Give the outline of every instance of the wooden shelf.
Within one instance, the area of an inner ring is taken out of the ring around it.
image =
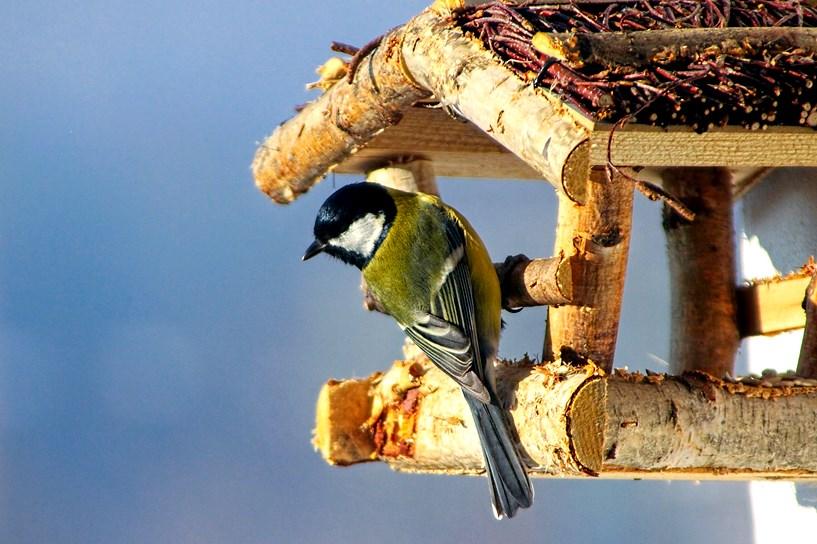
[[[753,168],[787,166],[817,166],[817,130],[803,127],[770,127],[765,130],[749,130],[738,127],[726,127],[699,134],[686,127],[663,128],[632,124],[616,129],[613,141],[612,160],[618,166],[664,167],[675,166],[721,166],[735,168]],[[456,120],[440,109],[420,108],[408,108],[399,124],[386,129],[363,148],[335,168],[336,173],[363,173],[401,158],[420,158],[432,160],[437,176],[506,179],[539,180],[541,175],[470,122]],[[613,127],[608,124],[592,125],[590,140],[590,165],[606,165],[609,134]]]

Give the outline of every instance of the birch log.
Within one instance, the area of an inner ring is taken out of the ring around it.
[[[505,263],[494,263],[500,278],[503,308],[508,309],[534,306],[571,304],[574,300],[575,285],[582,285],[584,263],[583,259],[576,255],[567,256],[561,254],[557,257],[531,260],[524,256],[509,257]]]
[[[275,201],[283,204],[288,203],[307,191],[334,167],[385,128],[395,124],[400,120],[404,108],[429,95],[428,91],[416,85],[405,72],[400,51],[402,35],[398,29],[385,35],[379,47],[370,55],[364,58],[351,84],[344,78],[291,119],[280,125],[258,148],[251,168],[258,187]]]
[[[736,315],[735,288],[735,268],[730,174],[725,168],[670,168],[663,171],[664,188],[688,206],[697,216],[691,223],[664,207],[664,227],[667,237],[671,286],[672,328],[670,366],[674,374],[697,369],[720,378],[733,371],[734,358],[739,340]]]
[[[579,202],[583,201],[588,167],[590,122],[545,91],[535,89],[506,68],[475,38],[467,36],[445,16],[432,9],[428,9],[397,30],[388,33],[374,52],[363,59],[352,82],[341,80],[292,119],[284,123],[258,148],[252,167],[257,186],[278,203],[288,203],[307,190],[329,171],[386,128],[398,122],[404,110],[419,100],[432,96],[462,115],[522,159],[554,185]]]
[[[463,31],[433,11],[427,10],[405,27],[403,49],[405,64],[415,81],[433,93],[437,99],[473,123],[542,174],[544,178],[576,202],[584,202],[587,191],[587,173],[589,169],[589,136],[592,123],[551,95],[522,80],[507,68],[476,39],[465,35]]]
[[[590,193],[585,205],[578,205],[560,194],[555,249],[554,253],[576,257],[584,263],[581,284],[574,282],[573,305],[549,308],[544,352],[550,360],[572,357],[584,360],[591,360],[609,372],[612,368],[627,261],[632,219],[633,184],[616,173],[610,180],[602,167],[592,169],[590,177]]]
[[[588,475],[616,478],[701,479],[817,479],[817,445],[812,436],[817,424],[817,387],[762,387],[724,382],[696,372],[679,377],[622,373],[606,377],[593,364],[578,368],[555,363],[542,366],[501,365],[498,372],[501,391],[512,406],[510,411],[519,439],[520,450],[533,476],[578,477]],[[458,387],[424,358],[397,362],[388,372],[359,380],[331,381],[324,386],[318,403],[315,445],[328,463],[343,465],[378,459],[401,471],[476,475],[484,470],[480,446],[469,412]]]

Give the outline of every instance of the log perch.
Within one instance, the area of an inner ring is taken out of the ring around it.
[[[558,257],[531,260],[524,256],[509,257],[505,263],[494,263],[500,278],[503,308],[508,309],[547,305],[549,306],[571,304],[576,296],[576,288],[582,284],[584,264],[578,255],[566,256],[562,254]]]
[[[679,199],[695,213],[695,220],[690,223],[665,206],[663,226],[666,233],[670,270],[672,327],[670,365],[673,374],[696,370],[703,371],[720,378],[733,373],[734,358],[739,342],[736,312],[734,248],[730,173],[725,168],[668,168],[663,172],[664,188]]]
[[[498,373],[501,393],[509,403],[520,446],[532,476],[681,479],[817,479],[817,443],[812,439],[817,420],[817,387],[764,387],[726,382],[696,372],[679,377],[618,373],[607,377],[591,363],[580,368],[556,363],[540,366],[501,364]],[[378,460],[399,471],[453,474],[478,474],[484,471],[482,454],[472,420],[459,388],[421,356],[415,360],[399,361],[386,373],[359,380],[329,381],[321,391],[314,444],[328,463],[341,465]]]

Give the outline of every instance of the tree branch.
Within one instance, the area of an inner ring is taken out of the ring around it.
[[[401,110],[430,95],[428,91],[416,85],[405,72],[401,56],[402,32],[396,29],[384,36],[378,48],[362,60],[353,84],[344,79],[331,86],[325,94],[309,104],[293,118],[279,126],[257,150],[252,167],[257,186],[278,203],[288,203],[307,191],[335,166],[353,153],[386,127],[397,123],[402,115]]]

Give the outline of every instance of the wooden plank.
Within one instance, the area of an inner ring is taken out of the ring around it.
[[[798,274],[778,279],[737,287],[737,310],[739,331],[742,337],[758,335],[769,335],[804,327],[806,319],[802,306],[802,302],[810,280],[810,276]]]
[[[541,175],[516,156],[469,122],[456,120],[440,109],[414,107],[407,110],[403,118],[398,124],[386,129],[369,143],[336,167],[334,171],[338,173],[365,173],[399,159],[410,158],[432,160],[436,176],[506,179],[542,179]]]
[[[726,127],[699,134],[686,127],[663,128],[631,124],[618,129],[614,133],[612,159],[619,166],[714,166],[757,168],[775,166],[817,166],[817,130],[801,127],[770,127],[765,130],[749,130],[738,127]],[[386,129],[368,144],[336,167],[338,173],[364,173],[400,158],[419,158],[432,160],[437,176],[506,179],[542,180],[537,172],[470,122],[455,120],[442,110],[416,107],[408,109],[400,123]],[[608,124],[597,124],[590,140],[590,162],[594,165],[606,165],[609,134],[612,126]]]
[[[817,166],[817,130],[803,127],[770,127],[765,130],[750,130],[739,127],[729,127],[719,128],[700,134],[687,127],[669,127],[665,129],[649,126],[632,124],[615,130],[613,141],[612,156],[613,163],[620,166],[723,166],[728,167]],[[598,124],[591,137],[590,150],[590,162],[594,165],[605,165],[607,160],[609,133],[613,126]]]

